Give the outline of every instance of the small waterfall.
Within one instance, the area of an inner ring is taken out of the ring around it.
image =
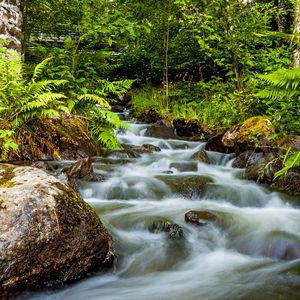
[[[107,179],[102,182],[78,182],[84,199],[94,207],[112,233],[116,242],[119,257],[115,273],[99,274],[59,290],[51,290],[27,295],[24,299],[63,300],[150,300],[154,299],[165,300],[251,300],[300,299],[300,211],[295,201],[288,197],[271,189],[243,179],[244,170],[231,168],[232,155],[208,152],[209,164],[192,159],[194,153],[204,149],[205,143],[179,140],[166,140],[143,136],[149,125],[131,123],[131,130],[118,132],[119,142],[136,145],[151,144],[161,148],[161,152],[145,153],[137,158],[120,158],[112,156],[108,159],[99,158],[94,164],[95,171],[104,175]],[[220,222],[200,227],[185,222],[185,213],[192,210],[208,211],[218,216]],[[150,230],[158,222],[176,224],[181,228],[183,233],[179,239],[172,239],[165,230]]]

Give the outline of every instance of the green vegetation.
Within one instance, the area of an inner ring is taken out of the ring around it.
[[[277,132],[281,134],[299,134],[299,95],[298,88],[300,75],[299,68],[292,68],[294,53],[298,48],[298,35],[294,35],[295,3],[285,0],[280,2],[255,0],[246,3],[242,1],[205,0],[201,2],[194,0],[143,1],[75,0],[36,0],[24,2],[23,50],[24,61],[14,52],[8,53],[1,47],[0,109],[2,126],[0,134],[4,156],[18,147],[14,137],[20,126],[29,126],[30,120],[52,117],[57,117],[62,113],[69,113],[81,116],[86,120],[91,134],[96,143],[115,149],[118,145],[113,129],[127,127],[110,109],[134,84],[134,88],[130,93],[132,110],[135,117],[140,118],[147,109],[152,109],[171,120],[176,118],[195,119],[206,126],[217,128],[227,128],[255,115],[265,115],[275,122]]]

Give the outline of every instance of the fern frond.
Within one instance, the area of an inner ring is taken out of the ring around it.
[[[52,103],[53,103],[53,101],[65,98],[65,99],[68,98],[64,95],[60,93],[56,93],[48,92],[49,93],[44,93],[37,96],[37,100],[41,101],[46,105]],[[54,103],[57,104],[62,103],[61,101]]]
[[[108,110],[107,110],[102,109],[98,111],[96,118],[99,120],[100,120],[112,128],[121,129],[128,129],[129,127],[129,125],[121,120],[118,115]]]
[[[49,61],[53,59],[54,58],[50,57],[45,59],[35,67],[31,81],[34,82],[35,82],[42,73],[46,66]]]
[[[44,81],[34,82],[33,82],[27,86],[26,91],[26,95],[30,97],[41,93],[48,92],[49,92],[55,88],[67,83],[67,81],[65,80],[42,80]]]
[[[82,100],[89,101],[93,103],[98,104],[104,107],[109,108],[110,108],[110,106],[108,102],[103,98],[98,96],[99,95],[93,94],[83,94],[78,97],[79,100]]]
[[[127,92],[131,87],[135,80],[131,80],[127,79],[126,80],[114,81],[111,82],[106,80],[99,80],[98,82],[99,86],[96,90],[95,93],[100,94],[104,94],[102,93],[108,94],[110,93],[118,96],[123,94]]]

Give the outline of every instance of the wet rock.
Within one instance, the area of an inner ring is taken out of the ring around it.
[[[112,237],[104,227],[93,209],[78,196],[72,189],[55,178],[38,169],[30,167],[18,167],[11,165],[0,164],[0,218],[1,222],[0,231],[0,298],[4,299],[19,291],[23,291],[27,289],[58,285],[82,278],[88,273],[112,264],[115,256]]]
[[[279,154],[285,154],[288,150],[291,151],[296,151],[300,150],[300,136],[296,136],[295,135],[291,136],[285,136],[280,138],[275,141],[274,146],[274,150],[276,150],[277,149]]]
[[[207,163],[205,164],[210,164],[210,160],[206,151],[204,150],[200,150],[198,151],[191,156],[192,161],[193,160],[197,160],[198,162]]]
[[[286,176],[283,176],[276,181],[275,185],[278,189],[287,193],[293,196],[300,196],[300,169],[299,169],[294,168],[289,170]]]
[[[160,152],[161,150],[160,148],[154,145],[150,144],[143,144],[142,146],[134,145],[129,145],[123,144],[122,146],[127,150],[128,150],[139,153],[147,153]]]
[[[235,168],[244,168],[248,167],[252,165],[263,158],[264,154],[263,152],[259,152],[257,153],[250,150],[249,150],[242,153],[237,157],[235,159],[232,164],[232,167]]]
[[[136,158],[140,157],[140,154],[136,152],[129,148],[128,149],[116,150],[103,150],[102,152],[102,156],[108,158],[121,160],[123,159]]]
[[[207,142],[205,146],[205,150],[209,151],[213,151],[223,153],[234,153],[234,147],[229,147],[224,145],[222,141],[223,135],[222,133],[221,135],[217,135],[213,137],[210,138]]]
[[[300,241],[298,235],[283,231],[276,230],[257,236],[251,235],[247,235],[242,237],[234,242],[231,246],[235,247],[240,252],[252,256],[260,256],[283,260],[292,260],[300,258]]]
[[[245,120],[242,124],[234,126],[223,135],[222,142],[226,147],[234,147],[236,155],[248,150],[253,150],[259,148],[264,152],[268,151],[270,145],[269,141],[271,136],[274,132],[270,120],[265,117],[261,116],[257,116]]]
[[[274,154],[270,153],[261,158],[251,165],[247,166],[245,172],[244,177],[249,180],[254,180],[258,181],[262,183],[266,183],[271,184],[273,180],[273,178],[275,174],[281,167],[281,163],[277,160],[276,159]]]
[[[92,158],[88,157],[81,160],[79,160],[70,166],[67,167],[63,169],[63,172],[65,172],[68,180],[68,182],[73,188],[77,190],[78,188],[76,182],[76,180],[80,179],[86,181],[103,181],[104,179],[102,175],[94,173],[92,163]]]
[[[178,119],[174,119],[173,121],[173,125],[176,131],[176,134],[181,137],[200,137],[204,133],[202,129],[202,127],[198,120],[192,120]]]
[[[143,121],[147,123],[153,123],[157,122],[162,119],[162,117],[155,109],[149,108],[148,108],[139,116],[139,120]]]
[[[174,129],[170,123],[171,122],[169,122],[165,120],[160,120],[162,121],[159,121],[154,124],[146,130],[145,135],[148,136],[156,138],[172,139],[176,139],[177,137],[174,132]]]
[[[183,235],[183,230],[181,226],[167,219],[163,218],[162,219],[158,219],[149,224],[148,229],[150,232],[155,233],[165,232],[168,233],[170,239],[177,239],[182,237]]]
[[[173,193],[187,197],[197,197],[202,195],[205,193],[207,185],[213,182],[213,180],[211,177],[198,175],[160,175],[155,177],[160,180],[161,180],[170,187],[170,188]]]
[[[194,210],[187,212],[185,215],[185,221],[199,226],[203,226],[208,224],[211,223],[217,222],[221,223],[221,218],[217,215],[208,211],[195,211]]]
[[[82,158],[96,156],[101,153],[89,135],[85,121],[77,116],[68,115],[64,115],[59,118],[49,118],[45,119],[39,124],[32,125],[37,129],[34,134],[21,130],[18,139],[18,143],[20,146],[20,150],[17,159],[26,160],[51,160],[55,159],[72,160],[77,160]]]
[[[170,168],[174,168],[180,172],[196,172],[198,169],[197,163],[193,162],[175,162],[170,164]]]

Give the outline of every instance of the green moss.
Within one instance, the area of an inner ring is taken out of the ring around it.
[[[266,117],[262,116],[255,116],[244,121],[237,136],[236,140],[240,142],[248,141],[250,142],[254,142],[261,136],[269,136],[272,132],[271,127],[271,123]]]
[[[10,165],[2,164],[0,166],[0,170],[2,171],[0,175],[0,188],[10,188],[16,185],[15,184],[12,180],[13,179],[15,175],[14,171],[15,167]]]

